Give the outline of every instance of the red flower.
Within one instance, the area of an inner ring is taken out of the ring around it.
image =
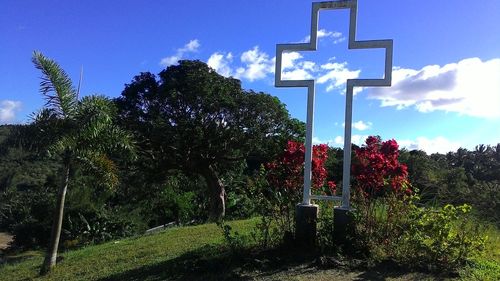
[[[289,190],[294,190],[301,189],[303,186],[305,148],[303,144],[295,141],[288,141],[287,146],[282,155],[275,161],[265,164],[268,174],[267,178],[269,183],[275,188],[283,188]],[[328,146],[324,144],[313,146],[312,161],[312,188],[320,188],[324,186],[327,176],[327,172],[324,166],[328,157]]]
[[[366,145],[355,150],[355,154],[357,158],[357,162],[353,165],[352,170],[353,176],[356,178],[358,187],[362,190],[364,194],[370,194],[374,196],[381,194],[387,191],[400,192],[409,185],[407,168],[405,164],[400,164],[398,160],[399,152],[397,143],[394,139],[383,142],[379,137],[369,136],[366,141]]]

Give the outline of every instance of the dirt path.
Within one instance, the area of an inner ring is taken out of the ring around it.
[[[8,243],[12,241],[12,236],[7,233],[0,232],[0,250],[2,250],[8,247]]]

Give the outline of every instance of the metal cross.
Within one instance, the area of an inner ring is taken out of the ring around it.
[[[275,87],[308,87],[307,110],[305,152],[305,160],[304,181],[303,200],[302,204],[311,205],[311,199],[330,200],[342,200],[342,208],[346,209],[350,209],[350,179],[351,157],[352,112],[353,90],[354,87],[381,86],[391,86],[392,72],[393,40],[381,40],[356,41],[357,5],[357,0],[345,0],[339,1],[316,2],[312,4],[310,43],[282,44],[277,44],[276,52]],[[348,49],[362,49],[381,48],[385,49],[385,71],[383,79],[347,79],[346,88],[345,128],[344,135],[343,173],[342,188],[342,197],[336,196],[329,196],[311,195],[311,184],[312,174],[311,170],[312,160],[312,138],[314,118],[315,80],[282,80],[281,74],[282,66],[282,54],[286,51],[313,51],[317,50],[317,37],[319,14],[319,10],[332,10],[334,9],[350,9]]]

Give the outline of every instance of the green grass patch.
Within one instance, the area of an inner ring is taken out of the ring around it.
[[[37,276],[42,260],[41,256],[26,259],[19,262],[6,264],[0,267],[0,280],[101,280],[147,280],[147,278],[139,278],[142,272],[152,272],[163,268],[169,271],[168,262],[175,266],[173,261],[181,256],[201,252],[206,256],[213,252],[217,253],[217,248],[223,241],[221,230],[214,223],[196,226],[173,228],[160,233],[116,241],[67,252],[60,255],[64,258],[49,275],[43,277]],[[242,234],[250,233],[257,219],[229,222],[232,228]]]
[[[255,280],[369,280],[380,278],[386,280],[431,280],[449,278],[445,276],[437,276],[430,273],[411,272],[391,264],[381,264],[374,267],[361,265],[350,265],[348,260],[339,260],[327,258],[328,263],[319,262],[318,256],[303,257],[303,252],[296,252],[288,247],[264,250],[256,248],[249,236],[259,219],[255,219],[228,222],[233,233],[237,231],[244,239],[244,245],[235,252],[224,239],[221,228],[213,224],[174,228],[159,233],[121,240],[62,253],[63,259],[49,275],[43,277],[37,276],[43,258],[39,252],[26,252],[18,255],[8,263],[0,266],[0,280],[99,280],[103,281],[118,280],[122,281],[143,280],[236,280],[242,279]],[[462,269],[458,278],[465,280],[500,280],[500,266],[499,253],[500,231],[494,226],[488,228],[488,238],[484,254]],[[357,264],[366,264],[362,261],[356,261]]]
[[[461,280],[500,280],[500,231],[497,227],[493,225],[488,225],[486,231],[486,235],[489,237],[486,241],[484,252],[482,256],[475,258],[471,264],[470,264],[460,272]]]

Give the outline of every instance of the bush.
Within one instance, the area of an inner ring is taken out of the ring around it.
[[[65,247],[70,248],[80,246],[100,243],[116,239],[134,235],[145,230],[146,227],[137,214],[119,209],[109,209],[104,208],[95,211],[73,210],[68,211],[63,225],[63,229],[61,238]]]
[[[419,208],[410,204],[410,211],[406,225],[402,225],[406,230],[396,244],[395,255],[395,259],[407,264],[411,264],[421,267],[426,267],[432,270],[454,270],[465,263],[473,257],[479,255],[484,248],[486,238],[483,231],[479,225],[474,223],[470,215],[471,207],[467,205],[456,206],[450,205],[435,209]]]
[[[266,170],[261,172],[265,174],[265,178],[268,184],[262,186],[260,197],[262,216],[266,216],[275,220],[278,226],[283,232],[286,240],[294,237],[295,225],[295,211],[296,205],[301,201],[304,179],[305,148],[303,144],[295,141],[288,141],[287,146],[281,155],[276,160],[266,164]],[[325,166],[326,161],[328,158],[328,146],[323,144],[313,146],[312,152],[311,171],[312,176],[311,183],[311,189],[315,192],[326,194],[334,194],[336,186],[333,181],[326,182],[328,175]]]
[[[426,268],[430,270],[455,270],[472,257],[480,253],[484,245],[485,237],[479,229],[479,225],[471,223],[470,212],[472,208],[468,205],[457,206],[447,205],[443,207],[429,208],[416,206],[420,199],[417,195],[419,190],[413,190],[408,178],[407,167],[398,161],[399,154],[397,141],[391,140],[383,142],[379,137],[368,137],[364,146],[355,149],[356,158],[353,167],[353,175],[356,179],[353,199],[355,223],[355,238],[352,242],[357,241],[369,258],[376,260],[394,260],[399,263],[411,267]]]
[[[13,246],[20,248],[35,248],[47,246],[49,240],[53,214],[54,196],[50,189],[34,188],[26,191],[8,191],[1,194],[0,199],[2,203],[0,206],[0,229],[12,233],[13,237]]]
[[[458,206],[448,205],[438,208],[427,208],[417,206],[418,196],[407,196],[403,198],[392,196],[377,199],[375,203],[366,204],[358,202],[355,210],[357,238],[361,240],[370,258],[376,261],[391,259],[404,266],[425,269],[433,271],[454,271],[473,257],[479,255],[483,249],[486,237],[478,224],[472,223],[470,213],[471,207],[467,205]]]
[[[13,242],[12,246],[17,248],[28,249],[36,248],[48,245],[49,241],[50,233],[51,229],[51,225],[43,222],[38,221],[34,219],[27,219],[23,221],[12,226]]]

